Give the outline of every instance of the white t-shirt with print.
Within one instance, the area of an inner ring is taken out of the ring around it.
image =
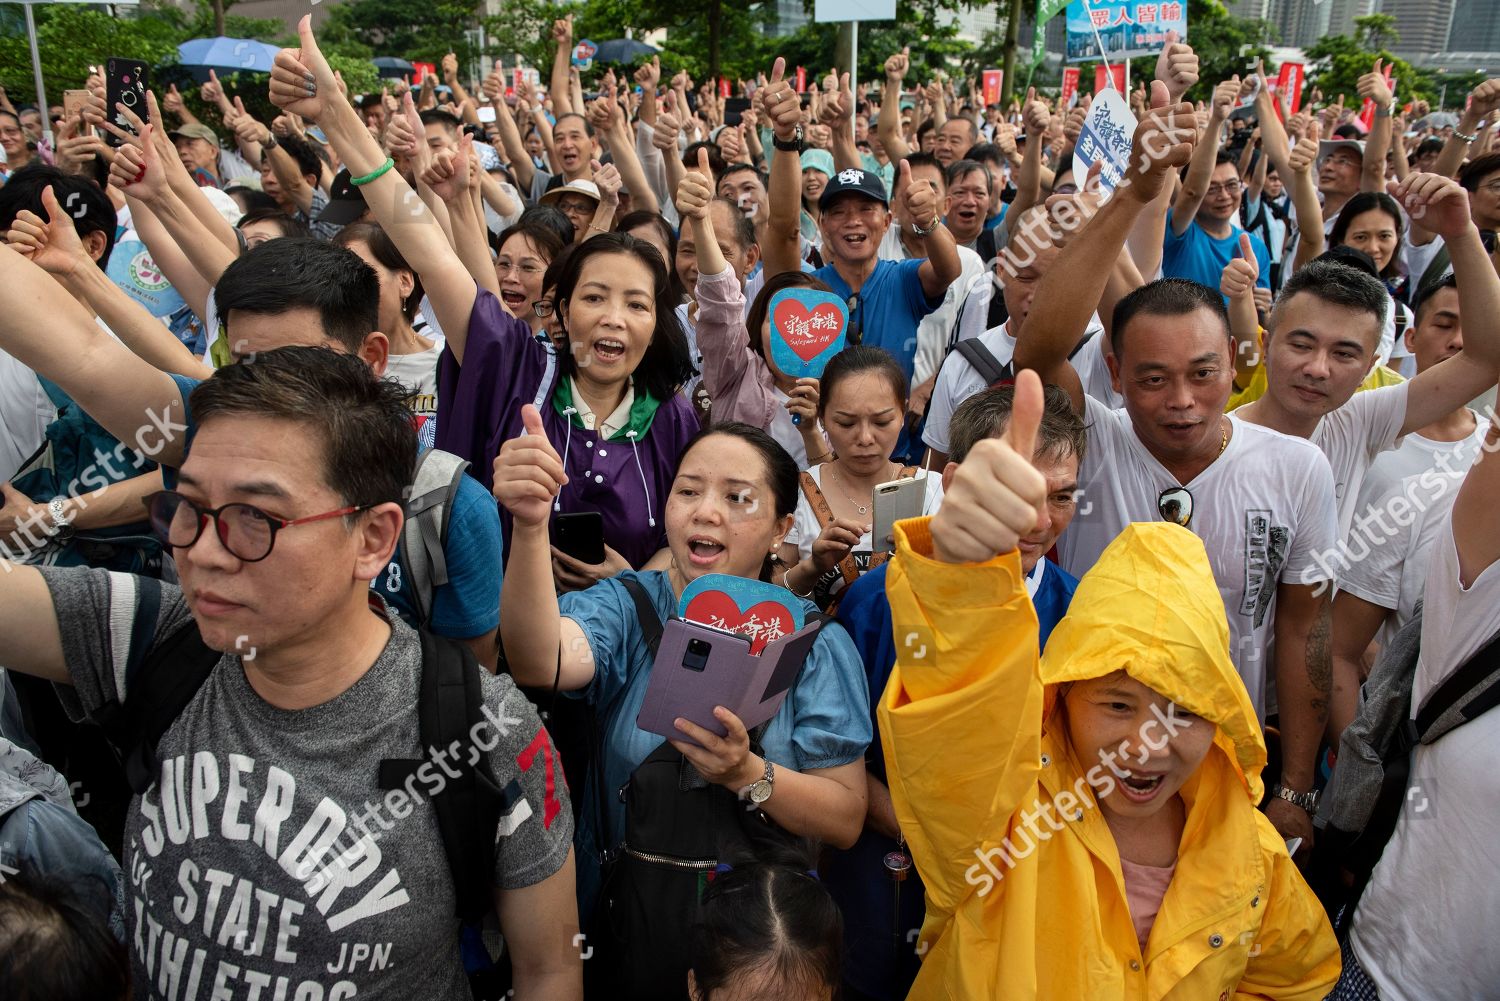
[[[1319,561],[1335,548],[1336,517],[1332,475],[1325,457],[1313,444],[1229,416],[1233,432],[1224,453],[1188,484],[1181,484],[1141,443],[1125,410],[1111,410],[1090,396],[1084,416],[1090,440],[1080,471],[1077,515],[1057,543],[1061,567],[1080,579],[1114,538],[1130,523],[1159,521],[1158,498],[1167,488],[1186,487],[1194,497],[1190,528],[1202,539],[1228,615],[1231,656],[1262,719],[1267,711],[1266,677],[1274,675],[1274,626],[1278,583],[1314,584],[1334,577]]]
[[[930,448],[943,453],[951,452],[950,426],[953,413],[961,403],[989,386],[982,374],[955,350],[944,360],[929,404],[922,439]],[[1114,395],[1099,344],[1085,345],[1073,362],[1087,394],[1107,401]],[[979,335],[979,340],[1002,366],[1009,363],[1013,357],[1016,341],[1009,333],[1007,321]],[[1084,336],[1096,339],[1104,333],[1096,313],[1090,320]]]
[[[1494,947],[1495,929],[1500,926],[1500,842],[1495,836],[1496,804],[1500,802],[1500,770],[1492,766],[1500,752],[1500,710],[1491,710],[1430,744],[1416,746],[1411,767],[1412,792],[1356,911],[1351,940],[1358,961],[1378,987],[1381,1001],[1479,1001],[1493,997],[1500,978],[1500,951]],[[1460,584],[1456,546],[1449,517],[1433,548],[1424,603],[1421,649],[1411,700],[1415,712],[1441,683],[1495,636],[1500,627],[1500,565],[1489,565],[1467,589]]]
[[[1353,519],[1356,503],[1365,474],[1376,456],[1397,446],[1401,428],[1405,421],[1408,383],[1355,393],[1347,403],[1322,418],[1309,439],[1327,455],[1334,476],[1340,538],[1347,535]]]
[[[435,441],[437,410],[437,376],[439,357],[445,344],[441,337],[434,339],[433,346],[427,350],[388,357],[385,378],[397,382],[409,393],[407,405],[416,422],[419,436],[423,444],[430,447]]]

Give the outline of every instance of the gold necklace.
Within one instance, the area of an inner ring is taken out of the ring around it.
[[[1227,447],[1228,437],[1228,427],[1221,427],[1221,446],[1219,455],[1223,454]]]

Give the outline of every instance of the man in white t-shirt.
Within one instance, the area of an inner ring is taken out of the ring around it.
[[[1500,799],[1500,772],[1491,765],[1500,749],[1500,711],[1490,710],[1431,743],[1415,746],[1409,780],[1421,793],[1406,797],[1396,826],[1354,914],[1344,977],[1332,998],[1378,998],[1382,1001],[1472,1001],[1493,996],[1500,979],[1500,952],[1494,948],[1494,931],[1500,920],[1500,855],[1496,854],[1495,808]],[[1486,645],[1500,628],[1500,521],[1494,517],[1494,499],[1500,492],[1500,464],[1488,454],[1475,465],[1458,491],[1450,519],[1434,545],[1425,595],[1420,653],[1410,701],[1414,715],[1437,687]],[[1486,449],[1500,448],[1500,428],[1490,426]]]
[[[1365,473],[1376,455],[1397,445],[1401,437],[1444,418],[1490,387],[1500,366],[1500,325],[1490,318],[1500,316],[1500,283],[1470,216],[1467,193],[1451,179],[1420,173],[1409,177],[1399,190],[1408,211],[1421,216],[1425,225],[1444,237],[1449,247],[1464,313],[1472,319],[1463,348],[1401,385],[1355,393],[1373,363],[1389,296],[1379,280],[1336,262],[1316,261],[1295,273],[1286,283],[1269,322],[1264,341],[1268,391],[1236,412],[1244,420],[1312,441],[1327,454],[1335,476],[1341,537],[1355,527],[1355,505]]]
[[[1372,639],[1384,646],[1411,617],[1425,586],[1431,547],[1444,528],[1457,491],[1480,448],[1488,423],[1467,407],[1460,407],[1405,437],[1399,447],[1383,453],[1369,466],[1355,509],[1362,528],[1351,531],[1328,561],[1341,586],[1334,600],[1333,655],[1334,664],[1333,731],[1337,736],[1353,717],[1363,671],[1362,660]],[[1417,324],[1405,335],[1421,373],[1462,351],[1461,303],[1454,276],[1450,275],[1424,291],[1416,307]]]
[[[1197,137],[1191,104],[1161,109],[1160,86],[1151,111],[1136,128],[1133,157],[1122,184],[1081,231],[1071,236],[1039,287],[1014,356],[1016,368],[1032,368],[1069,391],[1089,430],[1090,443],[1082,468],[1079,512],[1058,545],[1063,569],[1082,575],[1120,531],[1132,522],[1168,519],[1186,525],[1203,539],[1227,612],[1233,660],[1262,718],[1268,713],[1268,680],[1279,694],[1282,771],[1266,813],[1283,837],[1300,837],[1310,849],[1316,752],[1326,724],[1330,673],[1328,583],[1311,557],[1334,539],[1335,516],[1328,463],[1313,445],[1224,415],[1233,380],[1232,344],[1219,291],[1180,278],[1153,282],[1126,295],[1112,311],[1110,371],[1125,408],[1113,411],[1087,395],[1067,359],[1114,270],[1097,265],[1117,258],[1131,230],[1149,207],[1156,213],[1170,192],[1164,176],[1188,160]]]

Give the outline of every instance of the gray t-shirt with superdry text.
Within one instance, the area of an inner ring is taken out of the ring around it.
[[[239,656],[226,654],[157,746],[160,774],[151,789],[132,800],[125,831],[128,929],[136,996],[188,1001],[223,998],[304,1001],[470,997],[459,953],[454,889],[430,797],[444,781],[443,761],[428,760],[398,791],[378,787],[379,761],[421,758],[417,699],[422,668],[419,636],[394,615],[387,615],[392,636],[375,663],[352,687],[324,704],[298,711],[278,710],[252,691]],[[495,844],[493,883],[505,889],[535,885],[562,868],[571,844],[572,822],[561,765],[533,710],[507,677],[482,674],[488,724],[459,755],[484,753],[506,796]],[[141,593],[156,582],[98,570],[41,568],[55,604],[73,689],[58,688],[74,715],[93,715],[128,698],[125,677]],[[161,598],[152,645],[188,622],[189,612],[178,588],[160,584]]]

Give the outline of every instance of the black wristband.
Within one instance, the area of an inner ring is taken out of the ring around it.
[[[800,154],[805,151],[805,144],[799,135],[790,140],[783,140],[773,134],[773,146],[778,150]]]

